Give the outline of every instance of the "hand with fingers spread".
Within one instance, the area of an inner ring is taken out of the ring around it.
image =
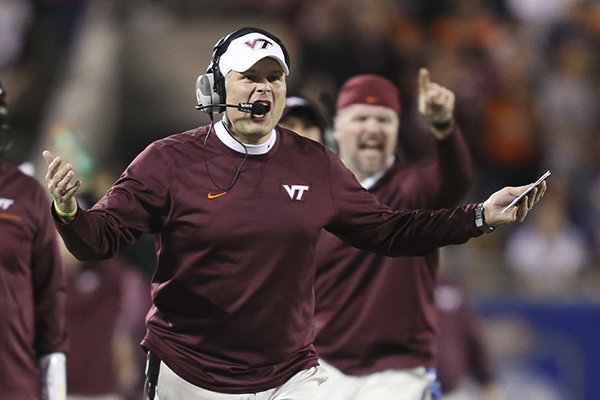
[[[74,175],[74,170],[72,164],[68,163],[63,165],[63,160],[58,156],[53,155],[49,150],[44,150],[42,154],[48,165],[48,169],[45,178],[48,188],[54,199],[54,207],[57,214],[64,219],[70,219],[74,217],[77,211],[78,207],[75,195],[81,186],[81,182],[77,180],[73,183]]]
[[[540,185],[532,190],[528,195],[524,197],[520,204],[504,213],[501,211],[514,199],[526,190],[530,188],[530,185],[526,185],[517,187],[506,187],[492,194],[483,204],[483,214],[485,219],[485,223],[491,226],[496,226],[518,222],[523,222],[528,213],[539,200],[544,196],[547,186],[544,180]]]
[[[419,72],[418,81],[419,90],[418,107],[420,113],[430,127],[431,132],[436,139],[442,139],[452,132],[454,128],[454,116],[455,94],[450,90],[436,83],[431,82],[429,75],[429,71],[422,67]]]

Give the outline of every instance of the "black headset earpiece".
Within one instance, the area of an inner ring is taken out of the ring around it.
[[[271,39],[280,46],[284,54],[286,65],[290,66],[290,61],[288,52],[281,40],[272,34],[259,28],[251,27],[244,27],[233,32],[223,37],[215,44],[209,65],[207,69],[207,73],[199,76],[196,82],[196,96],[198,108],[205,112],[210,113],[216,112],[220,113],[224,111],[226,99],[225,78],[222,74],[219,68],[219,62],[221,57],[226,51],[230,43],[235,39],[250,33],[259,33],[264,35]]]

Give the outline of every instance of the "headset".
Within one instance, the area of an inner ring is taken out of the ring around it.
[[[286,64],[290,67],[290,61],[289,54],[282,41],[274,35],[264,30],[253,27],[244,27],[229,34],[220,39],[214,46],[210,63],[207,69],[207,73],[199,76],[196,82],[196,94],[197,104],[196,109],[206,112],[212,115],[213,112],[222,113],[228,105],[226,104],[225,78],[222,74],[219,67],[219,62],[222,55],[226,52],[229,45],[235,39],[250,33],[260,33],[272,40],[282,48]],[[245,102],[238,105],[230,105],[236,107],[241,111],[248,112],[253,112]]]

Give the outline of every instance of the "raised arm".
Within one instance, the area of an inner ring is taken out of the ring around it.
[[[459,128],[454,119],[455,103],[455,95],[451,90],[430,80],[429,71],[422,67],[419,72],[418,81],[419,94],[418,99],[419,112],[426,124],[435,144],[436,155],[435,162],[426,164],[422,168],[427,183],[423,188],[430,196],[429,206],[434,208],[454,206],[467,194],[473,179],[473,173],[472,158],[467,144]]]

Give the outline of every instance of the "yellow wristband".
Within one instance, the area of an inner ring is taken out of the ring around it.
[[[55,199],[53,202],[54,208],[57,214],[61,217],[67,219],[73,218],[76,214],[78,210],[78,207],[76,207],[74,211],[68,212],[68,213],[61,210],[56,203]]]

